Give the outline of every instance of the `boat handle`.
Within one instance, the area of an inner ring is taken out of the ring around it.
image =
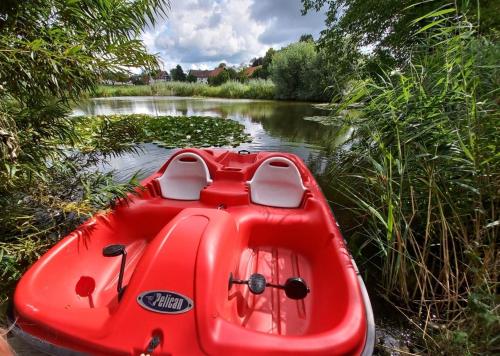
[[[140,354],[146,356],[151,356],[156,348],[160,345],[161,341],[161,340],[160,336],[156,335],[155,335],[150,341],[146,350],[146,353]]]
[[[233,284],[244,284],[248,285],[249,290],[254,294],[258,295],[264,292],[266,287],[270,287],[284,290],[285,293],[288,298],[297,300],[304,299],[310,291],[310,289],[307,285],[304,279],[299,277],[294,277],[288,278],[286,282],[282,285],[278,284],[267,283],[265,278],[262,274],[256,273],[252,274],[247,280],[241,280],[233,278],[233,274],[230,272],[228,289],[232,288]]]
[[[238,154],[243,155],[243,154],[248,155],[252,153],[248,150],[244,149],[241,150],[240,151],[239,149]]]
[[[118,300],[121,300],[125,287],[122,287],[125,268],[127,254],[125,246],[118,244],[113,245],[109,245],[104,248],[102,252],[105,257],[113,257],[122,256],[118,282],[117,287],[118,296]]]

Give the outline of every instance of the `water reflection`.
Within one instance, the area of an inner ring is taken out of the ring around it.
[[[81,103],[74,109],[73,115],[92,115],[125,114],[137,113],[155,115],[214,116],[236,120],[245,126],[245,131],[252,135],[252,142],[240,145],[237,149],[246,149],[252,151],[282,151],[296,154],[306,161],[314,173],[320,173],[324,168],[324,142],[336,142],[342,139],[347,133],[345,129],[324,126],[316,122],[306,121],[303,117],[319,115],[323,113],[308,103],[283,102],[237,99],[188,98],[178,97],[116,97],[92,99]],[[143,177],[153,173],[171,155],[172,151],[149,144],[141,145],[141,152],[137,154],[131,154],[113,159],[102,170],[113,169],[117,171],[117,179],[122,180],[128,179],[134,172],[140,169]]]

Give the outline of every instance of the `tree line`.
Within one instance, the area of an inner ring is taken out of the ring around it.
[[[218,86],[230,81],[245,83],[253,79],[272,80],[276,86],[276,99],[312,101],[330,101],[335,94],[341,93],[343,85],[340,73],[350,69],[350,67],[340,69],[335,66],[336,61],[328,56],[328,52],[319,45],[310,34],[303,34],[298,41],[280,49],[269,48],[264,56],[254,58],[250,61],[249,66],[238,69],[228,66],[224,63],[220,63],[217,68],[223,68],[216,76],[208,78],[208,85]],[[155,78],[160,73],[159,69],[130,76],[124,73],[107,73],[105,79],[118,82],[125,82],[129,81],[136,85],[144,85],[149,83],[151,78]],[[179,64],[169,72],[170,80],[182,82],[196,82],[197,78],[189,71],[185,72]],[[248,68],[256,68],[249,76],[247,73]]]

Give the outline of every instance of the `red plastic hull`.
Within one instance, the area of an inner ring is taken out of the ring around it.
[[[241,355],[287,354],[292,355],[358,355],[363,353],[368,328],[366,307],[357,273],[329,207],[316,182],[302,161],[293,155],[280,153],[263,153],[242,155],[226,150],[186,150],[200,155],[207,165],[214,182],[202,190],[199,201],[183,201],[162,198],[156,179],[166,170],[170,160],[156,173],[141,183],[145,188],[127,204],[120,204],[111,213],[95,216],[62,240],[29,269],[18,284],[14,298],[14,315],[17,319],[17,326],[24,332],[54,345],[96,355],[138,355],[144,352],[153,335],[159,336],[161,342],[154,350],[154,355],[236,354]],[[250,200],[247,182],[264,159],[278,155],[290,159],[299,169],[306,191],[299,209],[276,208],[254,204]],[[250,294],[246,285],[236,285],[228,290],[229,273],[243,279],[256,272],[263,274],[269,282],[282,283],[290,276],[301,276],[310,286],[310,294],[303,300],[289,300],[281,290],[269,288],[261,295]],[[193,301],[193,309],[177,314],[165,314],[148,310],[138,303],[138,295],[151,290],[173,291]],[[122,299],[118,301],[117,286],[120,259],[102,256],[102,247],[117,243],[125,245],[128,254],[123,284],[127,286]],[[81,289],[91,288],[87,297]]]

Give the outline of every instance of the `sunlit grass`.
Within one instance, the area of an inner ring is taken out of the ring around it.
[[[164,82],[151,85],[141,85],[137,86],[131,85],[99,86],[93,96],[98,97],[131,96],[191,96],[210,97],[233,98],[258,99],[275,99],[275,86],[271,80],[254,79],[256,80],[251,80],[246,83],[242,83],[235,81],[230,81],[218,86],[211,86],[207,84],[199,83],[177,82]]]

